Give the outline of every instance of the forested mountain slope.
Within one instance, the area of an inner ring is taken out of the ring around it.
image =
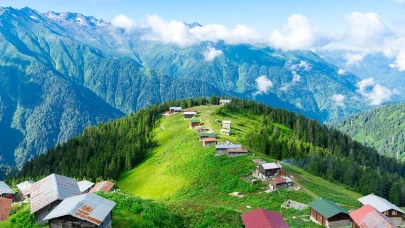
[[[397,158],[405,162],[405,104],[397,104],[395,105],[388,105],[360,114],[351,116],[333,125],[332,126],[367,146],[375,147],[379,153],[385,155]]]

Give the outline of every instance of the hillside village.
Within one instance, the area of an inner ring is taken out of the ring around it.
[[[16,185],[18,193],[14,192],[6,183],[0,181],[0,221],[6,220],[10,214],[13,203],[30,202],[30,212],[34,217],[36,222],[41,225],[48,224],[51,228],[70,227],[111,227],[114,217],[112,212],[116,203],[93,193],[100,191],[105,192],[113,192],[116,187],[114,183],[107,181],[95,183],[85,180],[77,181],[73,178],[52,174],[36,182],[28,180]],[[232,118],[222,120],[218,119],[210,123],[205,115],[196,109],[183,109],[179,107],[171,107],[162,116],[182,116],[184,120],[188,122],[188,128],[193,131],[202,148],[215,148],[215,156],[225,156],[231,159],[242,156],[251,157],[251,161],[255,168],[245,181],[253,185],[265,184],[267,189],[260,190],[267,194],[276,194],[280,190],[295,191],[303,191],[300,184],[295,180],[295,176],[283,168],[284,164],[280,161],[268,162],[252,153],[241,144],[233,144],[229,137],[233,134]],[[326,227],[351,227],[355,228],[372,227],[400,227],[405,225],[403,218],[404,211],[400,208],[385,199],[373,194],[358,198],[358,207],[349,211],[331,200],[324,198],[318,198],[306,204],[292,200],[287,200],[280,206],[289,210],[305,210],[309,208],[307,221]],[[241,218],[246,228],[271,227],[290,227],[280,213],[262,208],[253,208],[249,207],[250,211],[242,214]],[[228,196],[239,198],[246,197],[238,192],[232,192]],[[218,105],[230,104],[231,100],[221,100]],[[219,130],[218,136],[213,128],[214,123]]]

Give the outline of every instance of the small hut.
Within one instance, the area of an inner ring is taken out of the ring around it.
[[[248,155],[248,150],[245,148],[228,148],[227,151],[228,158],[229,157],[246,156]]]
[[[0,182],[0,197],[5,198],[11,199],[13,202],[15,198],[15,194],[14,192],[5,182],[1,181]]]
[[[210,132],[201,132],[203,133],[199,133],[199,140],[201,141],[205,138],[216,138],[216,135],[214,133]]]
[[[229,148],[230,149],[241,149],[242,147],[242,145],[238,144],[219,144],[221,145],[216,145],[216,155],[228,154],[227,153]]]
[[[345,209],[333,202],[325,199],[320,198],[309,203],[310,211],[310,219],[316,223],[328,227],[345,227],[351,225],[351,220],[349,214]]]
[[[227,99],[220,99],[219,101],[219,105],[223,105],[231,103],[231,100]]]
[[[189,119],[194,118],[197,114],[197,112],[185,112],[183,113],[184,115],[184,119]]]
[[[202,139],[203,145],[205,148],[209,146],[216,145],[216,138],[204,138]]]
[[[272,191],[278,190],[282,188],[290,187],[292,184],[292,182],[290,178],[285,176],[278,176],[270,180],[269,187]]]
[[[227,129],[231,129],[231,127],[232,121],[227,120],[223,120],[221,124],[222,128]]]
[[[221,134],[229,136],[231,135],[231,131],[227,129],[221,129],[220,132]]]
[[[200,126],[200,120],[196,119],[191,119],[193,120],[190,120],[189,124],[189,128],[192,129],[194,129]]]
[[[180,107],[170,107],[169,109],[170,113],[181,113],[182,112],[182,108]]]

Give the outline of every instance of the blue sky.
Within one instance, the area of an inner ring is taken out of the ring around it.
[[[383,22],[392,27],[397,27],[405,20],[405,7],[394,0],[251,0],[247,1],[211,0],[198,1],[186,0],[85,0],[0,0],[0,6],[10,6],[18,8],[28,6],[41,12],[50,11],[63,12],[67,11],[74,12],[79,12],[87,15],[91,15],[109,21],[117,15],[123,14],[136,21],[141,21],[146,14],[156,14],[166,20],[174,20],[190,22],[197,21],[202,24],[208,24],[219,23],[229,27],[234,27],[238,24],[242,24],[255,29],[264,34],[268,33],[284,24],[289,16],[293,14],[300,14],[304,15],[321,30],[328,32],[342,33],[345,29],[344,16],[356,11],[361,12],[374,12],[378,14]]]

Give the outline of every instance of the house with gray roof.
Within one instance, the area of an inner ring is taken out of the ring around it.
[[[97,195],[92,193],[74,196],[65,199],[48,214],[44,219],[44,221],[48,221],[50,228],[68,227],[87,228],[110,228],[112,225],[112,211],[116,204],[115,202],[109,200]]]
[[[231,100],[227,99],[220,99],[219,101],[219,105],[223,105],[231,103]]]
[[[44,224],[43,219],[58,205],[65,199],[73,196],[80,195],[80,190],[78,185],[76,181],[72,178],[67,177],[55,174],[51,174],[37,182],[31,186],[31,214],[34,214],[35,219],[39,224]]]
[[[371,206],[392,220],[398,226],[400,226],[404,224],[403,216],[405,212],[397,206],[393,204],[385,199],[374,194],[369,194],[371,195],[368,195],[358,199],[362,205],[362,206],[366,205],[370,205]]]
[[[227,153],[228,149],[241,149],[242,147],[242,145],[238,144],[234,144],[229,143],[225,144],[220,144],[216,145],[216,155],[228,154]]]
[[[5,182],[1,181],[0,182],[0,197],[5,198],[7,198],[13,200],[15,199],[15,193]]]
[[[256,172],[256,176],[259,178],[264,180],[269,179],[280,174],[282,167],[278,162],[274,162],[270,163],[267,163],[261,164],[257,167]]]
[[[320,198],[309,203],[310,211],[310,219],[314,222],[324,226],[333,228],[338,227],[344,227],[351,226],[351,221],[349,213],[345,209],[333,202],[329,200]]]
[[[182,108],[180,107],[171,107],[169,109],[171,114],[172,113],[181,113],[182,112]]]
[[[85,180],[77,182],[78,185],[81,193],[83,194],[87,193],[94,187],[95,183]]]

